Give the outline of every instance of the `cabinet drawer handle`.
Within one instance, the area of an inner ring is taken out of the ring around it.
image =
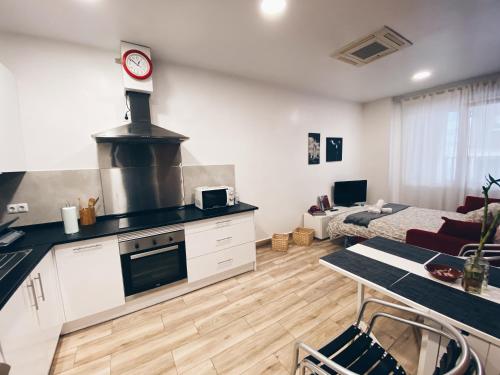
[[[33,308],[34,306],[37,311],[39,310],[38,300],[37,299],[35,290],[33,280],[30,279],[30,280],[27,286],[28,289],[31,289],[32,296],[34,301],[34,303],[32,306]]]
[[[233,258],[228,259],[223,261],[218,262],[219,265],[230,262],[234,261],[233,260]]]
[[[227,226],[231,224],[232,220],[222,220],[224,221],[220,221],[216,222],[216,226],[220,227],[225,226]]]
[[[34,280],[38,280],[39,286],[40,288],[42,301],[45,301],[45,297],[44,290],[42,282],[41,275],[40,273],[37,273],[37,277],[34,278]]]
[[[218,245],[219,243],[224,241],[228,241],[232,240],[232,236],[228,237],[226,237],[221,239],[217,239],[216,241]]]
[[[92,245],[84,246],[72,249],[74,253],[78,253],[91,250],[98,249],[102,247],[104,245],[100,244],[94,244]]]

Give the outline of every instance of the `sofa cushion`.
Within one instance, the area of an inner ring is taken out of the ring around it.
[[[482,222],[484,217],[484,206],[480,208],[469,212],[465,215],[466,219],[475,222]],[[500,203],[489,203],[488,206],[488,218],[487,223],[492,223],[494,216],[498,213],[496,212],[500,212]]]
[[[481,236],[481,232],[482,224],[478,222],[468,222],[450,219],[446,217],[441,218],[445,221],[439,230],[438,233],[469,240],[473,243],[479,242]]]

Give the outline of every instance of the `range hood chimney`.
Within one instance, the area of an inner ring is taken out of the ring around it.
[[[180,134],[176,133],[155,125],[151,123],[149,100],[150,94],[131,91],[127,91],[126,94],[128,97],[130,105],[131,123],[117,127],[92,135],[95,139],[97,143],[110,142],[147,143],[180,143],[190,138]]]

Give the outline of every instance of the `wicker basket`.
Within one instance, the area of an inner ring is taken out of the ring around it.
[[[296,244],[302,246],[310,246],[313,241],[314,234],[314,230],[312,229],[298,227],[300,228],[296,228],[293,232],[293,239]]]
[[[272,239],[272,250],[276,251],[280,251],[284,252],[288,251],[289,238],[289,234],[273,234]]]

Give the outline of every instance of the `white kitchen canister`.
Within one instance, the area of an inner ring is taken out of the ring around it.
[[[66,234],[73,234],[78,232],[79,230],[77,212],[77,208],[74,206],[68,206],[70,207],[65,207],[61,208],[61,214],[64,225],[64,229]]]

